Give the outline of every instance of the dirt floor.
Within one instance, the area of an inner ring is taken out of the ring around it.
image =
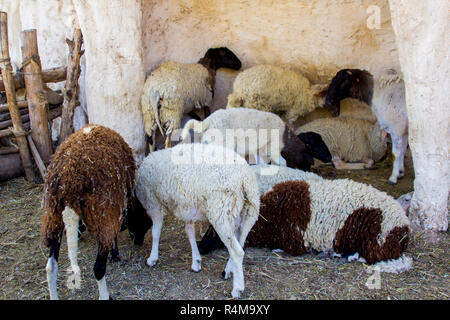
[[[449,236],[448,232],[442,235],[443,240],[437,244],[428,243],[423,233],[416,233],[412,235],[406,255],[413,259],[413,270],[397,275],[381,273],[380,289],[370,289],[364,284],[372,274],[367,265],[359,262],[348,263],[343,259],[336,258],[332,259],[313,254],[297,257],[262,249],[247,248],[244,262],[244,270],[246,286],[242,299],[448,299],[450,295]],[[145,261],[150,252],[151,236],[149,231],[142,247],[133,245],[126,231],[120,234],[119,245],[122,261],[117,263],[109,262],[107,268],[107,282],[113,299],[227,299],[231,298],[232,280],[225,281],[221,277],[228,255],[223,249],[203,257],[201,273],[190,272],[191,254],[183,224],[169,217],[164,223],[160,244],[160,261],[155,268],[146,267]],[[40,226],[42,186],[27,183],[22,177],[0,184],[0,299],[49,299],[45,270],[48,250],[40,245]],[[96,243],[89,234],[85,233],[79,243],[79,262],[82,272],[82,285],[80,290],[70,291],[66,286],[68,262],[65,238],[61,249],[58,287],[60,299],[97,299],[98,293],[92,270],[96,255]],[[337,172],[330,166],[321,167],[318,173],[330,179],[347,177],[362,182],[368,183],[396,197],[413,189],[413,174],[410,158],[407,162],[406,175],[395,187],[385,184],[391,170],[391,162],[388,158],[371,170]],[[207,229],[204,223],[203,232]]]

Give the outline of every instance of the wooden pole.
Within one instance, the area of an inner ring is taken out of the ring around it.
[[[34,142],[45,164],[50,161],[50,157],[53,152],[51,139],[48,122],[48,103],[45,97],[44,86],[42,78],[40,57],[38,52],[37,33],[35,28],[31,30],[26,30],[21,32],[21,43],[23,70],[27,94],[27,98],[31,125],[31,134]]]
[[[80,75],[80,61],[81,57],[84,52],[81,49],[83,41],[83,37],[80,29],[76,28],[74,32],[74,36],[73,41],[67,40],[66,41],[69,47],[69,51],[70,53],[67,68],[67,77],[65,87],[64,99],[62,115],[61,129],[61,133],[59,137],[58,144],[60,144],[73,133],[73,117],[78,95],[78,79]]]
[[[46,168],[44,163],[41,158],[39,153],[33,141],[31,136],[29,136],[27,137],[30,147],[31,151],[36,163],[40,173],[43,180],[45,180],[45,178]]]
[[[4,80],[5,89],[7,98],[8,106],[12,121],[14,133],[20,152],[20,156],[27,180],[31,182],[34,181],[34,171],[33,173],[31,158],[27,144],[26,133],[23,127],[19,110],[16,104],[14,80],[12,74],[12,68],[10,60],[8,42],[7,12],[0,12],[0,61],[2,73]]]
[[[65,81],[67,72],[66,71],[66,67],[57,67],[55,68],[47,69],[42,71],[42,78],[43,82],[48,83],[52,82],[50,83]],[[25,88],[25,82],[23,74],[20,71],[13,76],[16,90],[23,88]],[[0,91],[4,91],[4,85],[2,76],[0,74]]]

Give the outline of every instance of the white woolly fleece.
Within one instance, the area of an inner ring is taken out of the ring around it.
[[[306,180],[325,180],[320,176],[311,172],[307,172],[297,169],[282,166],[268,165],[255,165],[250,167],[255,174],[258,181],[259,190],[261,195],[269,191],[275,185],[284,181],[297,180],[305,181]]]
[[[315,95],[321,91],[324,87],[323,85],[312,86],[307,78],[296,72],[276,66],[270,65],[258,65],[242,71],[236,78],[233,85],[233,92],[229,95],[227,108],[239,107],[241,106],[279,114],[286,113],[286,119],[292,124],[298,117],[310,112],[316,108],[323,105],[323,99]]]
[[[361,119],[323,118],[308,123],[302,126],[295,131],[296,135],[306,132],[314,132],[320,135],[333,156],[337,155],[343,160],[347,162],[362,162],[366,158],[378,161],[386,154],[387,148],[387,140],[382,138],[382,132],[378,124],[374,124],[369,121]]]
[[[383,244],[388,234],[393,228],[398,227],[409,226],[410,223],[399,203],[395,199],[383,192],[368,185],[356,182],[349,179],[340,179],[336,180],[308,180],[309,188],[311,199],[311,218],[304,235],[305,245],[320,251],[325,251],[333,248],[333,242],[337,232],[344,224],[347,217],[359,208],[377,208],[381,209],[383,217],[381,224],[381,232],[377,240],[380,246]]]
[[[156,128],[157,124],[154,112],[158,105],[154,105],[160,99],[164,100],[163,109],[160,116],[166,119],[159,119],[163,122],[172,120],[179,125],[183,113],[187,113],[196,108],[200,108],[206,105],[211,105],[212,101],[212,94],[213,90],[209,82],[209,74],[207,69],[201,64],[186,64],[170,61],[160,65],[150,74],[145,82],[141,98],[141,104],[142,112],[144,117],[145,131],[149,136]],[[154,98],[159,96],[159,99]]]
[[[182,139],[188,136],[191,127],[197,132],[203,132],[201,141],[204,143],[213,143],[219,145],[223,145],[238,152],[242,156],[253,156],[257,154],[263,157],[267,157],[277,162],[281,151],[284,146],[283,139],[283,134],[286,129],[286,125],[280,117],[270,112],[266,112],[247,108],[234,108],[230,109],[221,109],[214,112],[203,121],[190,120],[185,126],[181,135]],[[247,143],[248,137],[254,139]],[[274,148],[275,154],[271,154],[272,148]]]
[[[207,219],[214,224],[221,225],[226,222],[248,221],[252,227],[258,216],[259,208],[259,194],[255,175],[244,159],[231,150],[219,146],[199,144],[180,144],[175,147],[151,153],[146,157],[138,171],[137,178],[136,194],[148,212],[155,210],[161,211],[165,214],[171,212],[179,218],[185,221],[195,221]],[[238,217],[247,200],[255,210],[248,210],[249,217]],[[192,212],[200,213],[192,216]]]

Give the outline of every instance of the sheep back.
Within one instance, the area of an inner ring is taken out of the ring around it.
[[[281,115],[286,112],[295,113],[297,117],[312,111],[318,106],[311,90],[311,85],[308,79],[296,72],[276,66],[268,65],[258,65],[242,71],[236,78],[233,85],[233,92],[229,95],[227,108],[240,107],[246,107],[274,113]]]
[[[137,178],[136,194],[147,211],[158,209],[167,211],[184,220],[202,220],[206,218],[210,221],[216,221],[220,224],[231,217],[220,213],[226,211],[228,215],[237,211],[231,208],[244,208],[250,204],[257,210],[245,210],[246,214],[253,215],[252,219],[256,221],[259,208],[259,194],[257,188],[256,177],[245,160],[233,151],[219,146],[194,143],[195,144],[180,144],[173,148],[157,151],[150,154],[145,158],[138,171]],[[206,217],[200,215],[193,219],[190,214],[192,208],[206,213]],[[224,161],[225,157],[227,161],[222,165],[219,160]]]
[[[203,66],[199,64],[186,64],[170,61],[158,66],[147,78],[144,85],[141,97],[141,107],[144,118],[146,134],[156,129],[156,120],[154,112],[156,105],[151,105],[157,103],[161,102],[161,118],[172,119],[171,113],[181,114],[190,112],[193,108],[212,104],[212,91],[211,80],[207,69]]]
[[[314,132],[319,134],[329,149],[332,155],[338,155],[343,160],[347,162],[360,162],[365,158],[369,158],[378,161],[386,154],[387,148],[387,144],[386,140],[382,138],[381,130],[378,124],[374,124],[367,120],[359,119],[322,118],[313,121],[302,126],[295,131],[297,135],[303,132]]]
[[[42,233],[43,243],[48,246],[50,240],[57,238],[64,228],[62,220],[62,212],[66,206],[70,206],[80,217],[90,231],[94,233],[101,246],[107,249],[111,248],[115,236],[120,230],[122,214],[126,206],[127,195],[129,195],[134,187],[136,165],[130,148],[121,136],[111,129],[97,125],[87,125],[73,134],[59,146],[47,169],[44,185],[44,191],[42,225]]]

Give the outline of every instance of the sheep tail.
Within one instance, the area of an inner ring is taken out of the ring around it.
[[[149,103],[153,111],[157,125],[162,135],[165,136],[160,123],[158,106],[160,101],[160,95],[158,91],[151,91],[149,95]]]
[[[203,121],[199,121],[194,119],[190,119],[185,125],[182,131],[181,135],[181,139],[182,141],[186,139],[190,134],[189,132],[191,128],[192,129],[196,132],[201,133],[205,131],[209,128],[209,122],[205,120]]]
[[[69,289],[79,289],[81,286],[81,273],[80,269],[78,265],[78,228],[80,217],[73,209],[68,206],[66,206],[62,213],[64,225],[65,225],[67,239],[68,255],[70,260],[72,273],[69,277],[67,281],[67,285]]]

